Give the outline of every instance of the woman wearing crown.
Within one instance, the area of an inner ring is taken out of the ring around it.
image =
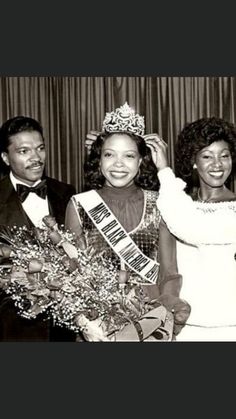
[[[137,289],[150,301],[161,304],[174,313],[174,335],[179,333],[189,315],[190,307],[185,301],[179,299],[182,278],[177,270],[175,244],[175,239],[169,232],[161,218],[160,213],[156,206],[158,183],[156,167],[153,162],[151,152],[144,140],[144,118],[136,113],[126,103],[112,112],[106,114],[101,132],[93,144],[85,166],[85,173],[87,192],[81,193],[72,197],[68,205],[66,213],[66,226],[75,234],[82,246],[91,246],[95,251],[112,260],[113,269],[117,277],[117,281],[124,287]],[[106,336],[98,338],[88,327],[85,336],[86,340],[106,340]]]

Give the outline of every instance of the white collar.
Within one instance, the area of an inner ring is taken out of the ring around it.
[[[26,183],[18,179],[13,175],[12,171],[11,171],[9,176],[15,190],[17,189],[16,185],[18,184],[22,184],[28,186],[29,188],[29,185]],[[32,185],[31,186],[35,186],[42,181],[41,180],[40,178],[39,180],[38,180]]]

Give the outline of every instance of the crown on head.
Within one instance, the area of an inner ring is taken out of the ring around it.
[[[134,113],[136,112],[129,106],[126,101],[125,104],[121,106],[114,111],[110,113],[106,113],[104,121],[103,120],[102,130],[108,132],[115,132],[119,131],[126,132],[130,132],[139,135],[144,135],[145,125],[144,121],[144,117]]]

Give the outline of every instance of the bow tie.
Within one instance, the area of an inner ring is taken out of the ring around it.
[[[21,184],[18,184],[16,185],[17,189],[17,193],[21,202],[23,202],[27,197],[30,192],[36,193],[38,196],[44,199],[46,198],[47,191],[47,187],[46,180],[44,180],[34,187],[29,187],[25,185]]]

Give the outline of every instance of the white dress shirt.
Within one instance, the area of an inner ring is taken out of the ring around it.
[[[41,228],[45,226],[42,221],[43,217],[49,214],[49,211],[48,198],[43,199],[33,192],[30,192],[27,197],[22,204],[24,210],[34,225]],[[15,178],[12,172],[10,172],[10,179],[12,183],[15,190],[17,190],[16,184],[21,184],[25,185],[29,187],[30,186],[16,178]],[[41,178],[33,184],[32,187],[36,186],[37,184],[41,182]]]

